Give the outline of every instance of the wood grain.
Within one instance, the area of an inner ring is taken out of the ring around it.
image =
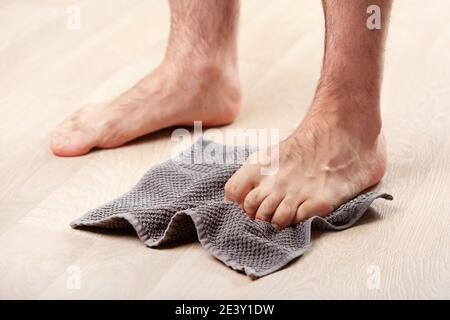
[[[377,202],[368,217],[356,226],[343,232],[315,234],[311,251],[281,271],[256,281],[230,270],[210,255],[197,242],[163,250],[147,249],[133,233],[94,233],[69,229],[68,223],[89,209],[119,195],[130,188],[148,168],[169,158],[171,147],[168,130],[150,135],[119,149],[94,152],[84,157],[67,159],[53,157],[48,148],[48,136],[55,125],[84,102],[109,97],[134,82],[158,64],[163,54],[168,31],[169,11],[166,1],[146,0],[88,1],[51,0],[15,1],[4,0],[0,5],[0,177],[0,298],[48,299],[139,298],[243,298],[248,299],[349,298],[450,298],[450,59],[450,31],[447,14],[450,9],[449,1],[435,0],[432,6],[425,6],[418,0],[395,2],[387,50],[383,100],[384,131],[389,145],[389,172],[377,188],[394,194],[394,203]],[[284,137],[294,128],[308,109],[319,74],[323,47],[323,18],[319,1],[271,0],[247,0],[242,2],[240,41],[241,76],[245,92],[244,109],[237,121],[226,128],[280,128]],[[79,31],[66,29],[67,6],[76,3],[82,9],[82,27]],[[71,265],[81,270],[81,289],[70,289],[67,285]],[[380,269],[380,288],[371,290],[367,285],[371,265]]]

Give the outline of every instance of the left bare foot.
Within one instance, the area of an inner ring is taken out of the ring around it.
[[[263,150],[250,156],[246,164],[233,175],[225,186],[226,200],[240,204],[250,218],[264,220],[279,228],[283,228],[316,215],[325,216],[338,206],[354,197],[366,189],[378,183],[382,178],[386,169],[385,141],[381,131],[381,121],[379,115],[369,114],[362,112],[342,112],[350,102],[341,102],[334,99],[326,99],[315,103],[302,123],[292,135],[278,145],[278,153],[271,149],[271,156],[279,158],[279,168],[274,175],[261,175],[261,169],[265,166],[257,163],[256,157],[260,158],[262,151],[265,155],[268,150]],[[377,110],[369,107],[362,110]]]
[[[202,121],[204,126],[217,126],[231,123],[239,112],[241,100],[241,92],[236,68],[224,64],[210,65],[199,63],[194,63],[194,58],[189,58],[189,67],[179,68],[180,62],[174,62],[167,59],[156,69],[130,89],[111,101],[99,104],[86,106],[75,113],[58,126],[53,133],[51,141],[51,148],[54,154],[60,156],[78,156],[86,154],[94,147],[103,148],[112,148],[120,146],[136,138],[161,129],[176,125],[192,125],[195,120]]]

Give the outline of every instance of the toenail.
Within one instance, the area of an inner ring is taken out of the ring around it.
[[[229,204],[233,204],[234,202],[230,200],[229,200],[226,196],[223,201],[225,202],[223,203]]]
[[[54,141],[55,145],[60,146],[65,146],[69,144],[70,143],[70,139],[66,136],[65,135],[57,134]]]
[[[282,229],[279,225],[272,223],[272,226],[277,230],[281,230]]]

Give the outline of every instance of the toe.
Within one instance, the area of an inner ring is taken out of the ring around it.
[[[301,204],[298,208],[295,219],[295,223],[299,223],[311,217],[316,216],[324,216],[330,213],[334,210],[334,201],[330,198],[320,198],[316,199],[312,198],[307,200]]]
[[[225,185],[225,200],[231,202],[237,203],[242,205],[243,202],[248,193],[255,187],[257,175],[255,173],[256,169],[255,166],[249,165],[244,165],[231,177]]]
[[[262,202],[269,194],[269,190],[264,189],[260,187],[257,187],[248,193],[248,194],[245,198],[244,202],[243,207],[248,216],[252,219],[254,219],[256,215],[256,213],[259,207]]]
[[[271,223],[276,226],[280,229],[286,228],[293,223],[299,206],[299,202],[296,198],[287,196],[287,197],[283,199],[277,208],[272,218]]]
[[[58,156],[62,156],[66,157],[83,155],[89,152],[95,145],[95,143],[93,143],[93,139],[84,133],[79,131],[64,131],[58,130],[53,133],[51,138],[50,147],[53,153]]]
[[[270,222],[275,211],[284,197],[284,196],[285,195],[281,194],[272,193],[263,200],[256,213],[256,219],[265,221]]]

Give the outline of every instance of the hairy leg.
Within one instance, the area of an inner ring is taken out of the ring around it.
[[[240,111],[241,95],[237,62],[237,27],[239,8],[239,0],[170,0],[171,16],[171,30],[165,57],[162,62],[156,69],[130,89],[108,102],[83,107],[56,128],[51,139],[51,149],[58,156],[76,156],[86,154],[94,147],[103,148],[117,147],[137,137],[174,125],[192,125],[195,120],[203,121],[204,126],[223,125],[232,122]]]
[[[384,47],[391,4],[391,0],[323,0],[326,23],[325,51],[321,78],[310,110],[296,130],[286,139],[268,153],[278,158],[279,168],[274,175],[261,175],[262,164],[254,164],[261,155],[257,153],[251,156],[247,163],[230,178],[225,187],[226,200],[239,203],[250,217],[267,221],[281,228],[294,224],[315,215],[326,215],[339,205],[379,182],[386,171],[386,158],[384,140],[381,132],[380,93],[382,77]],[[382,18],[382,30],[369,30],[366,26],[367,8],[374,4],[381,8]]]

